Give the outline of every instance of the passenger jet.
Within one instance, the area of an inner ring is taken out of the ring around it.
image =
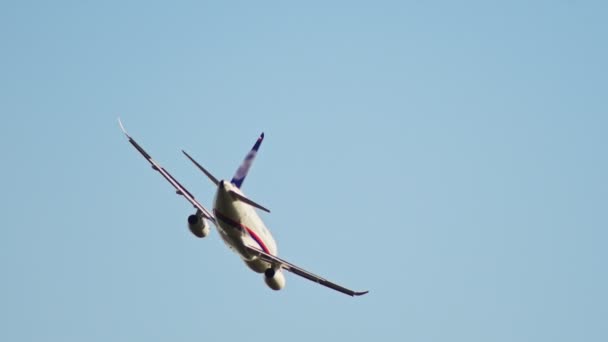
[[[208,210],[197,201],[194,196],[165,169],[156,162],[127,132],[119,119],[119,125],[129,141],[137,150],[151,165],[152,169],[160,173],[175,189],[177,194],[182,196],[192,204],[197,211],[187,218],[189,230],[198,238],[205,238],[210,232],[210,222],[214,224],[221,238],[230,249],[238,254],[249,268],[258,273],[263,273],[264,282],[273,290],[281,290],[285,285],[286,281],[282,271],[285,270],[332,289],[351,296],[359,296],[368,293],[368,291],[357,292],[336,284],[284,260],[277,256],[277,245],[273,237],[257,213],[255,209],[270,212],[269,210],[244,195],[240,188],[254,160],[264,138],[264,133],[261,134],[230,181],[219,180],[190,156],[189,154],[182,150],[183,154],[201,171],[209,178],[217,188],[212,212]]]

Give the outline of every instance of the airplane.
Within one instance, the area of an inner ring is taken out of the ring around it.
[[[192,234],[199,238],[205,238],[210,232],[210,222],[216,227],[220,236],[229,249],[238,254],[247,266],[256,273],[263,273],[264,281],[269,288],[278,291],[285,287],[286,281],[282,271],[285,270],[314,282],[350,296],[362,296],[370,291],[354,291],[334,283],[280,258],[277,255],[277,244],[255,209],[271,213],[268,209],[247,197],[240,189],[256,156],[264,137],[264,133],[261,134],[231,180],[219,180],[182,149],[182,152],[196,167],[206,175],[217,188],[212,213],[199,203],[191,193],[164,168],[157,163],[127,132],[119,118],[119,126],[131,144],[151,165],[152,169],[160,173],[175,189],[177,194],[182,196],[194,206],[196,212],[187,218],[188,227]]]

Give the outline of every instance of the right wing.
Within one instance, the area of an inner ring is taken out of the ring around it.
[[[368,293],[370,291],[365,291],[359,292],[348,289],[327,280],[321,277],[303,269],[286,261],[252,246],[245,246],[249,251],[263,260],[271,264],[275,267],[284,269],[290,272],[319,284],[340,292],[352,296],[360,296]]]
[[[151,165],[154,170],[159,172],[176,190],[176,193],[183,196],[185,198],[194,206],[203,217],[215,223],[215,219],[213,215],[195,199],[193,195],[185,188],[167,171],[156,162],[152,158],[133,138],[129,136],[119,118],[119,124],[123,132],[127,136],[128,140]]]

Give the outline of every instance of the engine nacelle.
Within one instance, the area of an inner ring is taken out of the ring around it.
[[[194,214],[188,217],[188,227],[195,236],[199,238],[203,238],[207,236],[210,232],[210,228],[208,222],[204,219],[198,215]]]
[[[265,282],[268,286],[269,287],[274,290],[280,290],[284,287],[286,282],[285,278],[283,274],[280,270],[275,270],[272,268],[268,268],[264,273],[264,280]]]

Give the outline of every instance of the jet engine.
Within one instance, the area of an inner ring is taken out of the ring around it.
[[[199,215],[193,214],[188,217],[188,227],[193,234],[198,238],[202,238],[206,237],[209,233],[210,229],[208,222],[203,218]]]
[[[264,273],[264,280],[265,282],[271,289],[275,290],[279,290],[283,288],[284,287],[286,282],[283,274],[280,270],[276,270],[273,268],[268,268]]]

